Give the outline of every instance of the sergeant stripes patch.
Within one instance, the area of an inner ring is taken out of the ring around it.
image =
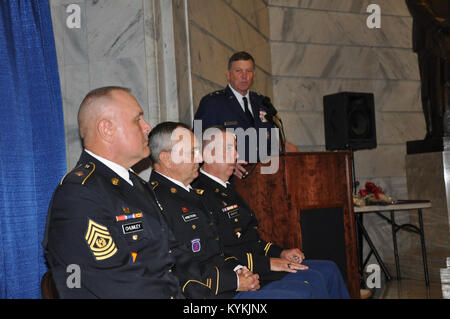
[[[85,237],[88,245],[96,260],[104,260],[111,257],[118,251],[114,242],[108,230],[105,226],[99,224],[89,219],[88,228]]]

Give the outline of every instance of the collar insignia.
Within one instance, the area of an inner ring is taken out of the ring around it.
[[[204,191],[203,189],[195,189],[195,192],[199,195],[203,195]]]

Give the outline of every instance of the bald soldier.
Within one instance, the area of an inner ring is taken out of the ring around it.
[[[119,87],[106,87],[91,91],[82,102],[79,110],[78,119],[80,134],[85,148],[75,168],[64,177],[56,189],[49,207],[45,236],[43,243],[46,258],[57,288],[60,298],[183,298],[178,279],[171,273],[174,261],[168,252],[168,242],[172,235],[163,219],[152,189],[130,169],[136,163],[149,156],[148,137],[151,127],[144,119],[142,109],[128,89]],[[79,280],[67,277],[79,266]]]

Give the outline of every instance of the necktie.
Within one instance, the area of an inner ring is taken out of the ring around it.
[[[134,187],[141,192],[145,194],[146,193],[144,185],[143,186],[142,182],[138,176],[130,171],[129,173],[129,177],[132,182]]]
[[[246,97],[243,97],[243,99],[245,111],[246,116],[251,125],[254,126],[254,119],[248,107],[248,101]]]

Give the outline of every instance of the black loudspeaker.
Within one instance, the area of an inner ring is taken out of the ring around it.
[[[377,146],[375,117],[374,104],[374,95],[370,93],[342,92],[335,94],[324,96],[323,100],[324,108],[325,141],[327,150],[348,150],[371,149]]]

